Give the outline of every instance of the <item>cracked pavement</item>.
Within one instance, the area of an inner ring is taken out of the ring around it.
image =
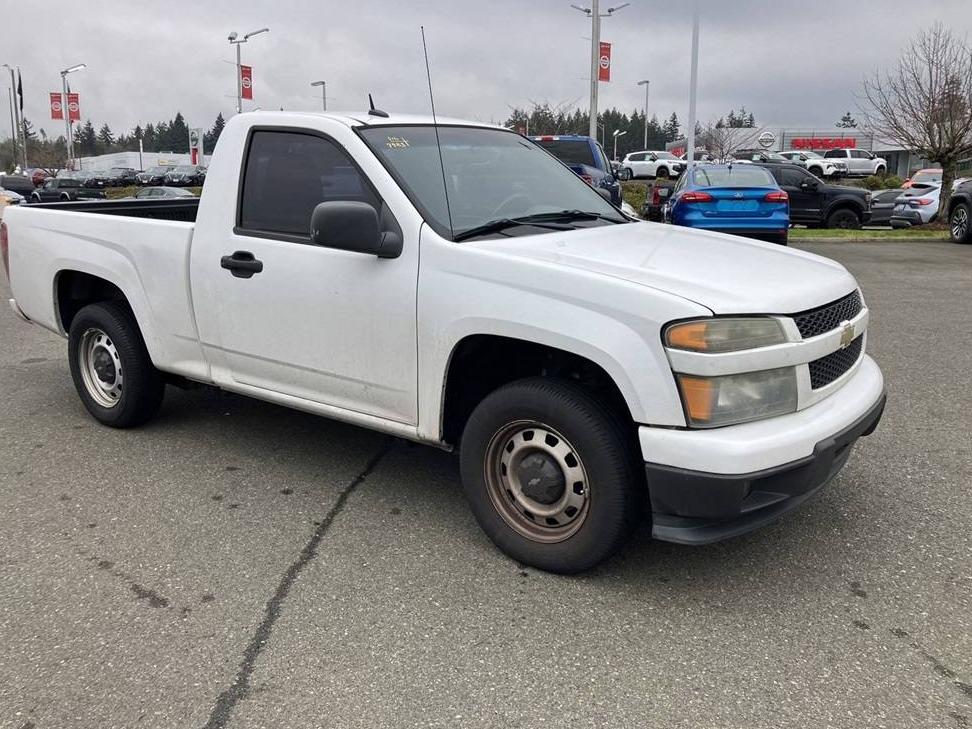
[[[644,529],[621,555],[586,575],[567,579],[523,568],[492,549],[464,505],[455,456],[335,422],[230,395],[170,388],[160,417],[137,431],[112,431],[89,419],[72,388],[62,339],[19,322],[4,305],[0,319],[0,729],[83,727],[763,727],[970,727],[972,719],[972,247],[943,244],[801,244],[844,262],[859,279],[872,312],[869,349],[886,373],[890,402],[878,432],[858,445],[841,477],[800,509],[767,529],[702,549],[652,543]]]

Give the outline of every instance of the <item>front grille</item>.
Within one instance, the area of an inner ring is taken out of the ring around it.
[[[809,363],[809,369],[812,389],[819,389],[831,383],[847,372],[857,361],[861,355],[863,343],[863,335],[856,337],[850,345]]]
[[[859,292],[855,291],[842,298],[821,307],[796,314],[792,316],[803,339],[813,337],[830,331],[838,327],[842,321],[851,320],[861,312],[863,305]]]

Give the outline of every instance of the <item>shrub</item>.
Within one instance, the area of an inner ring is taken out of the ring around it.
[[[869,190],[875,190],[896,188],[901,187],[903,180],[895,175],[872,175],[864,179],[864,187]]]
[[[642,182],[627,181],[629,182],[622,182],[622,196],[625,201],[632,206],[638,215],[641,215],[646,198],[648,185]]]

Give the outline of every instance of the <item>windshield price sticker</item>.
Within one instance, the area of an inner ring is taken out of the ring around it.
[[[410,144],[408,140],[402,137],[391,136],[387,137],[385,146],[390,149],[404,149],[409,148]]]

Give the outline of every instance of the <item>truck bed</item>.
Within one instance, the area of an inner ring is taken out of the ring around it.
[[[186,222],[195,222],[200,200],[197,198],[187,199],[151,200],[89,200],[65,202],[37,203],[28,204],[30,209],[43,209],[93,213],[150,219],[168,220]]]

